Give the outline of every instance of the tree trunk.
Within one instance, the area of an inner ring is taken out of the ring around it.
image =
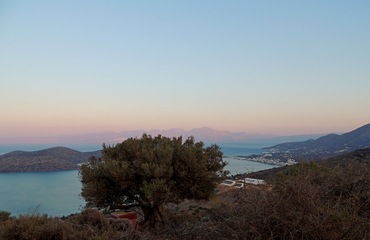
[[[162,207],[161,205],[152,205],[154,206],[148,205],[141,205],[141,208],[144,214],[144,225],[147,225],[153,228],[157,227],[161,225],[164,225],[164,221],[163,216],[161,211]]]

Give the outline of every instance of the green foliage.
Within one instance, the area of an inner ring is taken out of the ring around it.
[[[4,211],[0,211],[0,222],[3,221],[4,221],[8,220],[11,214],[10,212]]]
[[[127,202],[138,201],[145,215],[145,220],[152,221],[152,225],[162,218],[161,207],[164,202],[178,202],[186,198],[193,199],[207,199],[212,195],[220,177],[224,175],[223,168],[226,164],[222,158],[222,153],[216,144],[206,148],[202,142],[197,142],[191,137],[183,142],[182,138],[169,138],[160,136],[154,137],[144,134],[141,139],[131,138],[115,146],[103,146],[103,155],[101,159],[91,158],[88,164],[82,166],[80,173],[83,186],[82,195],[90,206],[103,207],[121,207]]]

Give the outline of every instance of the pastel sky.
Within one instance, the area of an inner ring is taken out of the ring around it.
[[[221,130],[284,135],[314,133],[345,132],[370,122],[370,1],[318,1],[234,1],[215,0],[97,1],[1,0],[0,5],[0,133],[1,137],[44,136],[138,129],[159,129],[208,127]]]

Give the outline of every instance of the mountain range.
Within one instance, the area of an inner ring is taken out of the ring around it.
[[[36,144],[69,145],[88,145],[101,146],[103,143],[108,144],[115,144],[123,141],[128,138],[135,137],[141,137],[144,132],[153,136],[160,134],[169,137],[177,137],[182,136],[184,139],[190,136],[194,137],[196,141],[202,141],[207,144],[215,143],[224,146],[239,146],[257,148],[265,147],[284,142],[291,141],[301,141],[322,136],[324,134],[297,135],[289,136],[280,136],[261,134],[252,134],[244,132],[239,132],[221,131],[206,127],[202,127],[200,128],[195,128],[190,130],[186,130],[179,128],[164,130],[155,129],[149,130],[140,129],[120,132],[101,132],[72,135],[64,135],[60,136],[35,138],[31,137],[27,138],[23,137],[21,139],[5,137],[0,136],[0,144],[6,145],[13,144],[21,145]]]
[[[290,158],[296,160],[316,160],[323,159],[335,156],[344,153],[354,151],[354,150],[366,148],[370,146],[370,124],[367,124],[350,132],[339,135],[337,134],[329,134],[321,137],[315,140],[313,139],[308,140],[299,142],[289,142],[280,144],[265,148],[264,149],[268,150],[276,155],[283,155],[287,158]]]

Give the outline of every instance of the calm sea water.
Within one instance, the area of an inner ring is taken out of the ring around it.
[[[4,173],[0,174],[0,210],[4,210],[10,212],[14,215],[33,213],[47,214],[51,216],[60,216],[67,215],[78,212],[83,208],[85,202],[80,196],[82,186],[78,175],[78,171],[56,171],[58,172],[35,173]],[[261,149],[235,148],[226,147],[221,149],[224,153],[224,159],[230,163],[224,169],[229,170],[232,175],[248,172],[257,171],[274,167],[275,166],[237,159],[235,156],[256,154],[261,152]],[[2,147],[0,153],[1,154],[14,150],[21,149],[15,147],[11,149]],[[44,148],[39,146],[36,148],[22,148],[22,150],[39,150]],[[86,151],[91,151],[95,149],[89,149]],[[87,150],[74,148],[83,151]]]
[[[53,216],[59,216],[68,215],[72,213],[79,212],[81,208],[85,205],[85,201],[78,195],[81,193],[81,184],[78,175],[78,170],[72,171],[62,171],[39,173],[4,173],[0,174],[0,209],[10,212],[14,215],[33,213],[47,214]]]

